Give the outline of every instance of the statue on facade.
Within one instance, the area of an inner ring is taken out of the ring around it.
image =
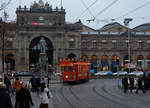
[[[47,45],[45,40],[44,37],[41,37],[40,42],[40,47],[41,53],[46,53],[46,49],[47,49],[46,45]]]
[[[33,4],[31,7],[32,8],[37,8],[38,6],[38,2],[37,4],[35,0]]]
[[[38,8],[39,6],[39,8],[43,8],[44,6],[44,2],[41,0],[39,0]]]

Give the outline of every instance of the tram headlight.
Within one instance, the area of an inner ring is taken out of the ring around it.
[[[66,75],[65,78],[68,79],[68,75]]]

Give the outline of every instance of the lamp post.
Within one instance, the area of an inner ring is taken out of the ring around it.
[[[131,57],[130,44],[130,37],[129,26],[129,22],[130,22],[134,19],[130,18],[125,18],[124,21],[125,26],[127,27],[128,33],[128,61],[129,67],[128,65],[129,69],[129,73],[130,73],[130,69],[131,59],[130,55]]]

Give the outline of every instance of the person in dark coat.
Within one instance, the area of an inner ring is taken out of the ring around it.
[[[145,91],[142,84],[143,80],[142,76],[141,78],[140,76],[137,81],[138,82],[138,86],[136,90],[136,93],[138,93],[138,90],[142,90],[143,93],[145,93]]]
[[[131,93],[134,88],[134,79],[131,75],[129,79],[130,87],[130,91]]]
[[[30,105],[34,106],[32,105],[34,105],[29,91],[27,88],[25,83],[23,82],[21,86],[21,88],[16,95],[16,99],[15,108],[31,108]]]
[[[37,81],[35,77],[35,75],[33,75],[29,82],[29,85],[31,82],[32,88],[32,92],[36,92],[37,88]]]
[[[0,108],[13,108],[10,96],[7,91],[6,89],[6,85],[4,83],[0,82]]]
[[[128,78],[126,73],[122,80],[123,87],[124,89],[124,93],[126,93],[128,89]]]
[[[41,81],[40,77],[37,77],[36,80],[37,86],[37,90],[36,90],[38,97],[39,95],[41,83]]]
[[[7,88],[6,88],[8,92],[10,92],[11,84],[10,79],[9,81],[8,75],[5,75],[4,78],[4,82]]]

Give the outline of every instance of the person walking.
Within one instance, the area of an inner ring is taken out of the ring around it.
[[[15,94],[14,95],[15,89],[15,80],[13,76],[10,81],[11,81],[11,95],[14,96]]]
[[[138,93],[138,90],[142,90],[143,93],[145,93],[145,91],[143,87],[143,83],[142,85],[143,81],[143,79],[140,75],[137,81],[138,82],[138,86],[136,90],[136,93]]]
[[[44,82],[42,83],[41,84],[40,97],[41,101],[40,106],[39,108],[48,108],[49,101],[48,97],[49,99],[49,91]]]
[[[34,92],[34,94],[37,90],[37,81],[34,74],[33,76],[32,74],[32,77],[29,82],[29,85],[31,82],[32,88],[32,92]]]
[[[15,108],[31,108],[30,104],[31,105],[33,106],[34,105],[29,91],[27,88],[26,82],[25,84],[24,81],[21,85],[21,88],[18,92],[16,96],[16,99]]]
[[[126,73],[122,80],[123,87],[124,89],[124,93],[126,93],[128,89],[128,78]]]
[[[134,89],[134,79],[131,75],[129,78],[130,87],[130,91],[132,94],[132,90]]]
[[[38,97],[39,95],[41,83],[41,81],[40,77],[37,77],[36,79],[37,87],[37,91],[36,89],[37,95]]]
[[[15,92],[17,93],[21,88],[21,84],[19,79],[18,76],[15,80]]]
[[[9,93],[8,93],[6,89],[6,85],[2,82],[0,82],[0,108],[13,108],[12,104]]]
[[[9,93],[10,93],[11,85],[11,83],[8,77],[8,75],[5,75],[4,78],[4,82],[6,86],[6,88],[8,92]]]

